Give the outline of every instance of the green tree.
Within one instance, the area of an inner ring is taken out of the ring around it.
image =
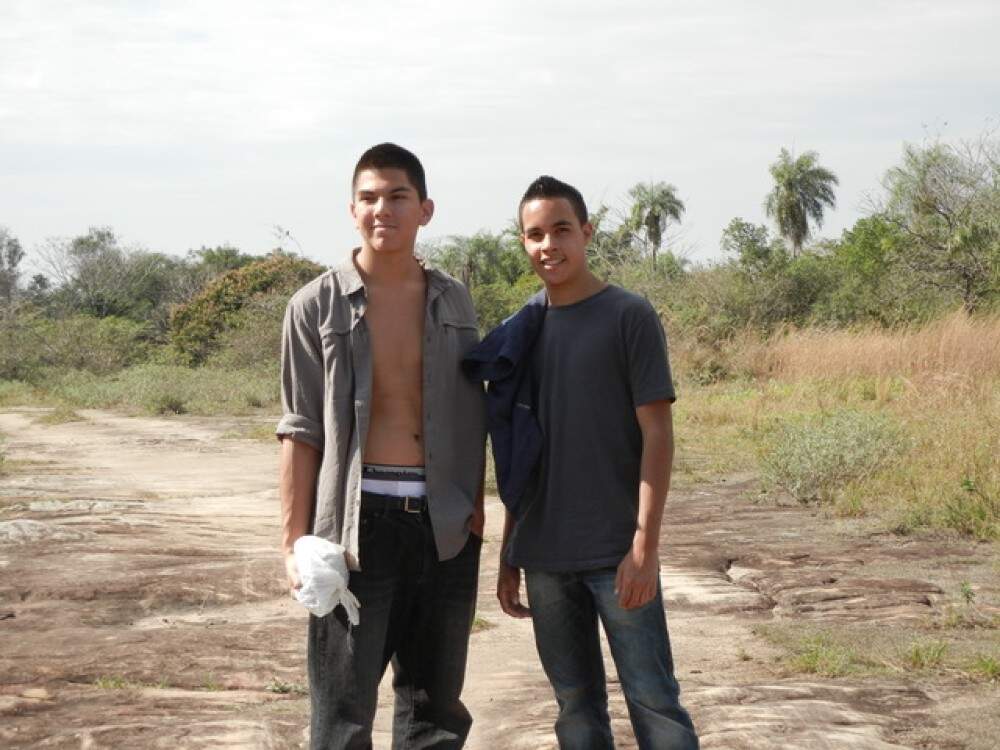
[[[781,240],[771,238],[767,227],[763,225],[756,225],[737,217],[731,220],[722,234],[720,246],[723,251],[733,256],[744,271],[751,275],[758,275],[776,266],[784,266],[788,260],[787,252]]]
[[[18,239],[12,235],[6,227],[0,225],[0,304],[6,312],[13,309],[14,299],[17,294],[20,274],[19,265],[24,258],[25,254]]]
[[[836,204],[834,187],[840,183],[834,173],[818,164],[818,154],[814,151],[809,151],[796,158],[786,149],[782,148],[778,158],[769,168],[775,184],[764,205],[766,215],[775,221],[781,235],[791,244],[793,257],[798,256],[805,241],[811,236],[810,221],[818,227],[822,226],[825,207],[833,208]]]
[[[663,182],[654,183],[638,183],[628,191],[632,201],[629,224],[633,231],[642,230],[650,248],[654,262],[658,251],[661,246],[664,232],[670,219],[680,224],[686,206],[676,195],[677,187]]]
[[[985,302],[1000,299],[1000,141],[983,138],[976,142],[956,145],[934,143],[924,147],[905,145],[902,163],[888,172],[884,181],[887,192],[885,214],[902,236],[898,253],[899,261],[926,285],[955,293],[969,312],[976,310]]]

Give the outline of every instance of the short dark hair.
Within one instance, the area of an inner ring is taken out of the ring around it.
[[[418,158],[410,151],[398,145],[386,142],[371,147],[362,154],[355,167],[352,179],[352,195],[356,186],[358,176],[362,171],[370,169],[399,169],[405,172],[410,182],[415,189],[421,202],[427,199],[427,189],[424,169]]]
[[[527,202],[538,199],[564,198],[568,201],[581,225],[586,224],[589,220],[586,204],[582,195],[578,189],[549,175],[542,175],[534,180],[528,187],[521,199],[518,208],[518,224],[523,229],[522,215],[523,207]]]

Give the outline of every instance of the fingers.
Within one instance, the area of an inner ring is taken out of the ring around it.
[[[523,618],[530,617],[530,609],[522,604],[520,598],[520,571],[515,568],[504,567],[500,572],[498,576],[497,596],[502,610],[509,616],[516,618]]]

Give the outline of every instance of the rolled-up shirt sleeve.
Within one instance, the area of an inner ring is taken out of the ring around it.
[[[302,298],[298,294],[289,301],[284,317],[281,350],[281,382],[283,415],[278,424],[275,432],[279,439],[288,438],[307,443],[323,453],[324,446],[323,412],[325,373],[321,342],[315,314],[311,314]]]

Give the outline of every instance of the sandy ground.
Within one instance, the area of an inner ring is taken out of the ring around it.
[[[307,705],[304,665],[305,612],[287,596],[277,554],[276,445],[239,437],[254,420],[186,418],[144,419],[86,410],[83,421],[48,426],[38,423],[39,410],[21,409],[0,413],[12,473],[0,479],[0,747],[79,748],[304,748]],[[705,748],[975,748],[996,748],[1000,690],[957,677],[802,678],[781,667],[779,651],[752,631],[765,622],[869,623],[887,628],[934,618],[948,592],[975,569],[997,577],[996,548],[967,542],[917,541],[865,533],[860,526],[833,522],[810,509],[750,503],[745,494],[750,481],[730,480],[674,490],[663,535],[662,571],[677,673]],[[499,501],[490,499],[479,599],[481,626],[473,635],[465,699],[476,720],[468,748],[556,748],[551,728],[556,708],[534,652],[530,623],[506,618],[493,596],[501,517]],[[614,727],[620,748],[635,747],[610,660]],[[383,684],[375,747],[388,747],[391,693]]]

